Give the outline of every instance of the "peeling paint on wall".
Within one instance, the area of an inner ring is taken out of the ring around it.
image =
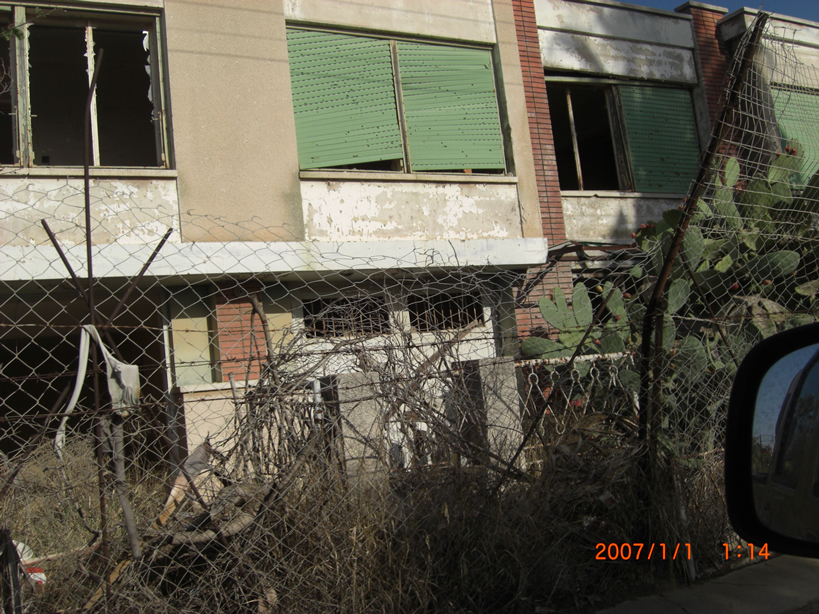
[[[541,54],[544,67],[552,69],[571,70],[616,76],[693,84],[697,84],[697,73],[693,50],[630,41],[606,39],[587,35],[581,35],[540,29],[539,34]]]
[[[520,238],[521,230],[516,184],[471,184],[398,182],[394,183],[375,183],[324,181],[301,181],[307,238],[313,240],[434,239]]]
[[[652,220],[656,222],[662,219],[662,213],[668,209],[675,208],[681,204],[682,199],[667,198],[624,196],[569,196],[563,195],[562,199],[567,239],[574,240],[596,241],[633,242],[631,234],[637,231],[640,225]]]
[[[40,222],[45,219],[64,247],[85,243],[85,226],[83,180],[50,178],[10,178],[0,178],[0,241],[8,246],[51,244]],[[149,179],[117,180],[100,178],[91,180],[92,239],[95,244],[121,243],[136,244],[158,241],[170,227],[176,230],[170,240],[179,242],[179,223],[176,179]]]
[[[690,16],[671,12],[661,12],[654,9],[626,4],[592,4],[569,2],[562,0],[535,0],[537,24],[539,28],[555,29],[611,38],[653,42],[668,46],[694,48],[694,38]]]

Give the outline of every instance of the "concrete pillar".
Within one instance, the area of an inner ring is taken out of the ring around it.
[[[343,451],[349,487],[369,487],[382,488],[386,486],[388,474],[387,455],[387,442],[383,412],[378,400],[378,376],[374,373],[350,373],[332,377],[330,385],[335,389],[343,443]]]
[[[466,361],[461,363],[460,393],[455,393],[457,418],[462,430],[461,436],[475,448],[482,448],[506,460],[511,460],[523,437],[520,403],[514,362],[513,358],[494,358],[490,359]],[[480,461],[483,455],[478,451],[472,460]]]

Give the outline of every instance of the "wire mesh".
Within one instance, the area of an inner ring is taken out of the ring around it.
[[[655,433],[660,451],[652,460],[668,469],[648,493],[643,482],[639,361],[645,305],[683,212],[674,210],[635,233],[640,252],[626,253],[628,265],[578,279],[570,298],[557,289],[537,304],[547,327],[538,330],[514,298],[531,292],[531,276],[461,265],[450,255],[417,251],[387,261],[289,241],[289,231],[251,220],[244,224],[139,206],[121,186],[97,180],[91,190],[97,327],[91,330],[84,283],[85,257],[81,184],[62,179],[40,193],[21,182],[4,195],[0,297],[0,520],[21,561],[4,564],[3,573],[21,578],[27,611],[308,612],[518,611],[543,607],[586,607],[623,596],[623,588],[673,573],[689,578],[720,567],[724,542],[733,542],[722,501],[721,464],[725,402],[737,363],[755,340],[815,318],[819,135],[811,116],[818,87],[814,68],[800,64],[781,33],[769,29],[756,52],[738,104],[725,116],[719,147],[666,290],[663,323],[657,338],[660,393]],[[627,566],[596,561],[599,544],[635,542],[636,538],[688,545],[691,556]],[[42,230],[45,218],[66,255],[64,262]],[[187,242],[185,236],[223,237],[222,242]],[[272,234],[282,242],[248,242]],[[77,273],[79,285],[67,275],[66,263]]]
[[[627,470],[635,410],[631,392],[606,409],[593,407],[592,397],[622,388],[616,377],[625,354],[580,376],[518,357],[513,291],[525,277],[488,269],[455,267],[443,255],[425,253],[353,274],[298,272],[303,255],[295,244],[183,244],[173,232],[141,279],[135,278],[164,229],[151,226],[148,246],[135,244],[125,259],[118,221],[110,216],[94,227],[97,329],[88,328],[88,306],[38,225],[41,212],[34,206],[16,211],[18,258],[6,260],[1,309],[2,524],[18,545],[28,611],[67,610],[253,612],[503,610],[525,601],[575,600],[574,565],[589,565],[589,534],[575,525],[609,509],[599,496],[628,486]],[[81,235],[72,222],[56,229],[55,236],[84,288]],[[252,271],[264,249],[296,263],[294,272],[282,277]],[[565,388],[562,404],[541,415],[544,389]],[[539,436],[516,460],[525,427],[537,420]],[[599,465],[593,480],[577,493],[570,485],[590,467]],[[196,273],[203,253],[221,269]],[[570,562],[560,553],[569,541],[578,547]],[[418,270],[417,261],[447,264]],[[553,518],[555,504],[568,510]]]

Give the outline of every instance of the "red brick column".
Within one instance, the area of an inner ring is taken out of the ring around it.
[[[693,18],[695,36],[711,123],[713,124],[721,108],[724,82],[731,58],[726,45],[719,37],[717,30],[717,22],[728,12],[725,8],[702,4],[698,2],[688,2],[675,10],[684,14],[690,14]]]
[[[550,115],[539,44],[534,5],[534,0],[512,0],[514,11],[521,65],[535,169],[544,236],[549,240],[550,245],[554,245],[565,240],[565,230],[551,126]]]
[[[564,261],[556,264],[545,276],[540,283],[533,288],[519,303],[516,313],[516,319],[518,336],[522,339],[532,334],[555,336],[557,331],[550,331],[540,312],[538,302],[544,296],[552,300],[554,288],[560,287],[569,301],[571,301],[572,285],[572,275],[569,261]],[[542,271],[544,267],[529,269],[527,279],[535,278]],[[521,293],[521,288],[516,291]]]
[[[551,248],[566,240],[563,213],[552,131],[549,105],[540,50],[534,5],[534,0],[512,0],[518,43],[533,154],[543,232]],[[551,297],[555,287],[560,286],[567,296],[571,296],[572,278],[568,263],[558,263],[544,278],[521,302],[516,312],[518,334],[521,338],[533,333],[544,334],[548,328],[539,311],[538,300],[545,295]],[[528,278],[535,278],[544,267],[529,269]]]

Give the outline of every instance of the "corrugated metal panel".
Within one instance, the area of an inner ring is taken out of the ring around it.
[[[292,90],[298,146],[299,164],[302,169],[321,168],[403,158],[403,148],[397,112],[389,41],[356,36],[288,28],[287,33]]]
[[[636,191],[645,192],[686,193],[691,182],[697,175],[699,160],[699,151],[696,127],[690,95],[687,90],[636,86],[621,86],[619,90],[625,119],[629,150]]]
[[[777,88],[773,88],[772,93],[776,115],[776,120],[783,140],[781,145],[783,149],[794,138],[800,143],[804,157],[801,170],[794,180],[799,185],[804,186],[808,184],[811,178],[819,169],[819,93],[811,91],[796,91]]]
[[[411,170],[505,169],[502,139],[490,52],[484,50],[405,42],[398,42],[398,57],[400,79],[407,130],[410,164]]]

